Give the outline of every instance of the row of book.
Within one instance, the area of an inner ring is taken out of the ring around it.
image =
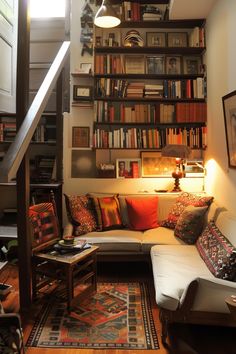
[[[204,73],[205,68],[202,64],[200,56],[183,56],[151,55],[132,55],[110,54],[100,54],[95,56],[95,61],[94,70],[95,74],[103,75],[104,74],[144,74],[167,75],[180,75],[184,74],[191,75],[199,75]]]
[[[193,122],[207,122],[207,108],[205,102],[187,103],[166,104],[162,103],[144,104],[126,103],[114,102],[98,101],[96,107],[96,117],[95,119],[97,123],[149,123],[154,124],[158,123]]]
[[[33,136],[32,141],[37,142],[56,142],[56,125],[50,124],[45,124],[47,125],[41,124],[39,125],[38,125]]]
[[[204,149],[207,145],[207,127],[199,127],[167,128],[163,129],[153,128],[146,129],[138,128],[123,128],[119,128],[110,130],[96,128],[94,134],[94,148],[98,148],[137,149],[160,149],[169,144],[183,144],[188,146],[193,149]]]
[[[31,182],[38,183],[49,183],[55,180],[56,174],[56,163],[55,156],[53,155],[36,155],[35,158],[30,160],[30,170],[31,170],[30,174]]]
[[[15,139],[16,133],[16,123],[12,122],[13,123],[9,122],[4,123],[0,123],[0,140],[1,142],[6,141],[13,141]]]
[[[167,9],[167,5],[163,5],[147,4],[145,5],[135,1],[125,1],[124,0],[122,9],[123,17],[125,21],[139,21],[143,20],[150,21],[156,21],[163,20],[165,17]]]
[[[154,84],[145,84],[145,82],[139,82],[135,81],[131,82],[127,80],[121,79],[99,78],[96,82],[95,92],[97,97],[118,97],[116,98],[132,97],[143,98],[141,97],[152,98],[161,98],[180,99],[184,98],[191,99],[204,99],[206,96],[206,86],[204,78],[200,77],[196,79],[174,80],[159,80]]]

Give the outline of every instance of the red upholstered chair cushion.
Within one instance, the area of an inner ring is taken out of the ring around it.
[[[200,207],[209,206],[212,202],[214,197],[210,196],[205,196],[193,194],[187,192],[183,192],[176,200],[175,204],[174,204],[169,213],[167,219],[163,220],[160,224],[160,226],[163,226],[169,228],[174,229],[180,216],[183,212],[187,206],[191,205],[196,207]]]
[[[120,228],[122,227],[122,223],[120,213],[120,209],[118,197],[114,195],[115,196],[97,197],[93,197],[93,199],[97,215],[97,223],[98,227],[97,228],[99,231],[112,229],[115,228]]]
[[[39,203],[41,204],[34,205],[29,207],[29,218],[32,231],[31,235],[32,239],[32,248],[34,248],[55,239],[59,238],[59,232],[57,218],[54,211],[53,204],[51,203]]]
[[[77,236],[85,234],[89,232],[95,231],[97,228],[97,224],[95,214],[95,210],[94,205],[92,200],[89,196],[83,195],[84,196],[68,195],[64,194],[65,197],[67,213],[69,221],[73,224],[74,228],[74,234]]]
[[[158,208],[158,197],[154,196],[155,197],[135,198],[126,198],[127,207],[129,220],[129,228],[136,230],[145,230],[154,228],[158,227],[158,214],[157,216]]]

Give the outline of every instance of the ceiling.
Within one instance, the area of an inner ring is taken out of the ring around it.
[[[218,0],[171,0],[170,3],[170,19],[191,19],[202,18],[206,18],[210,12],[213,6]]]

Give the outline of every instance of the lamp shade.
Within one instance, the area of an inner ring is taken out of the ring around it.
[[[191,153],[191,149],[185,145],[175,144],[169,144],[162,149],[161,154],[163,156],[168,157],[172,157],[184,159],[189,157]]]
[[[109,2],[109,0],[103,0],[102,4],[95,16],[94,23],[97,26],[103,28],[112,28],[118,26],[120,23],[121,22],[118,16],[113,8]]]

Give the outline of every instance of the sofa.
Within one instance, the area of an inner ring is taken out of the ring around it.
[[[224,299],[236,293],[236,235],[236,217],[224,208],[216,203],[211,196],[193,194],[189,193],[161,193],[153,195],[119,195],[115,197],[121,217],[121,223],[124,227],[113,228],[108,230],[95,230],[79,236],[86,239],[89,243],[99,246],[99,254],[102,260],[124,258],[130,260],[144,259],[151,262],[153,274],[156,301],[160,311],[160,317],[162,324],[162,339],[164,344],[166,343],[168,324],[172,322],[181,322],[235,326],[235,322]],[[156,201],[156,210],[153,217],[157,219],[157,224],[147,229],[144,221],[144,226],[137,229],[130,227],[130,200],[136,204],[140,203],[138,213],[133,217],[147,219],[145,212],[148,210],[148,200]],[[70,221],[64,229],[64,235],[74,234],[76,227],[70,214],[71,212],[67,196],[67,210]],[[96,193],[89,196],[97,201],[101,198],[109,199],[110,195]],[[220,252],[219,258],[214,258],[219,248]],[[224,264],[230,260],[230,269]],[[214,259],[211,263],[212,255]],[[80,218],[82,213],[80,209]],[[221,248],[223,243],[223,252]]]

